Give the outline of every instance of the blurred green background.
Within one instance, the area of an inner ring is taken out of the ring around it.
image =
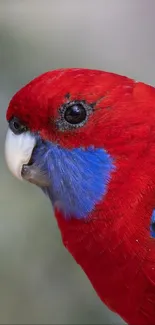
[[[82,67],[103,69],[126,75],[155,85],[155,73],[154,69],[155,57],[155,39],[154,35],[155,23],[155,0],[38,0],[0,0],[0,153],[0,291],[0,324],[121,324],[121,320],[103,306],[85,275],[63,246],[50,203],[40,190],[34,186],[14,179],[7,169],[4,159],[4,144],[7,127],[5,120],[5,113],[9,102],[13,94],[28,81],[45,71],[61,67]]]

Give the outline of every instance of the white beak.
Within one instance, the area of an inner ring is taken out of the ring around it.
[[[6,137],[5,146],[5,156],[8,167],[14,176],[21,180],[23,179],[21,175],[22,168],[23,164],[27,164],[30,160],[32,153],[33,150],[36,143],[35,137],[34,137],[29,133],[31,132],[24,132],[21,134],[17,135],[13,133],[10,129],[8,129]]]

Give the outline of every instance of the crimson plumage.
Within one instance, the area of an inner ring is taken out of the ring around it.
[[[140,82],[136,82],[126,77],[107,72],[85,69],[61,69],[48,72],[36,78],[17,92],[10,102],[7,112],[7,120],[10,121],[14,117],[18,118],[32,134],[39,133],[40,138],[57,145],[64,150],[72,150],[82,148],[86,150],[90,147],[104,150],[112,158],[115,168],[111,170],[106,186],[106,191],[100,200],[98,200],[86,218],[65,218],[62,209],[55,207],[55,214],[62,237],[63,243],[87,275],[100,298],[109,308],[117,313],[129,324],[145,325],[154,324],[155,320],[155,240],[151,234],[150,228],[152,215],[155,207],[155,88]],[[62,107],[71,102],[78,102],[88,106],[91,112],[85,124],[79,127],[68,129],[62,126],[60,116]]]

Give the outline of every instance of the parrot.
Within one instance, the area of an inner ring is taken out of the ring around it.
[[[155,325],[155,87],[116,73],[86,68],[61,68],[55,70],[47,71],[36,77],[17,91],[10,101],[6,113],[6,119],[8,123],[4,148],[6,163],[10,172],[19,180],[29,182],[39,187],[48,198],[53,208],[57,224],[61,234],[62,243],[88,278],[99,298],[110,310],[119,315],[128,325]]]

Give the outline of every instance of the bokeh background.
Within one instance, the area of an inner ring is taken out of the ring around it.
[[[60,236],[50,203],[40,190],[34,186],[14,179],[7,169],[4,159],[4,143],[7,126],[5,119],[5,114],[9,101],[14,93],[31,79],[45,71],[61,67],[83,67],[107,70],[123,74],[154,85],[155,81],[155,34],[155,0],[149,0],[9,0],[0,0],[0,324],[120,324],[124,322],[104,307],[94,291],[85,275],[62,245]]]

